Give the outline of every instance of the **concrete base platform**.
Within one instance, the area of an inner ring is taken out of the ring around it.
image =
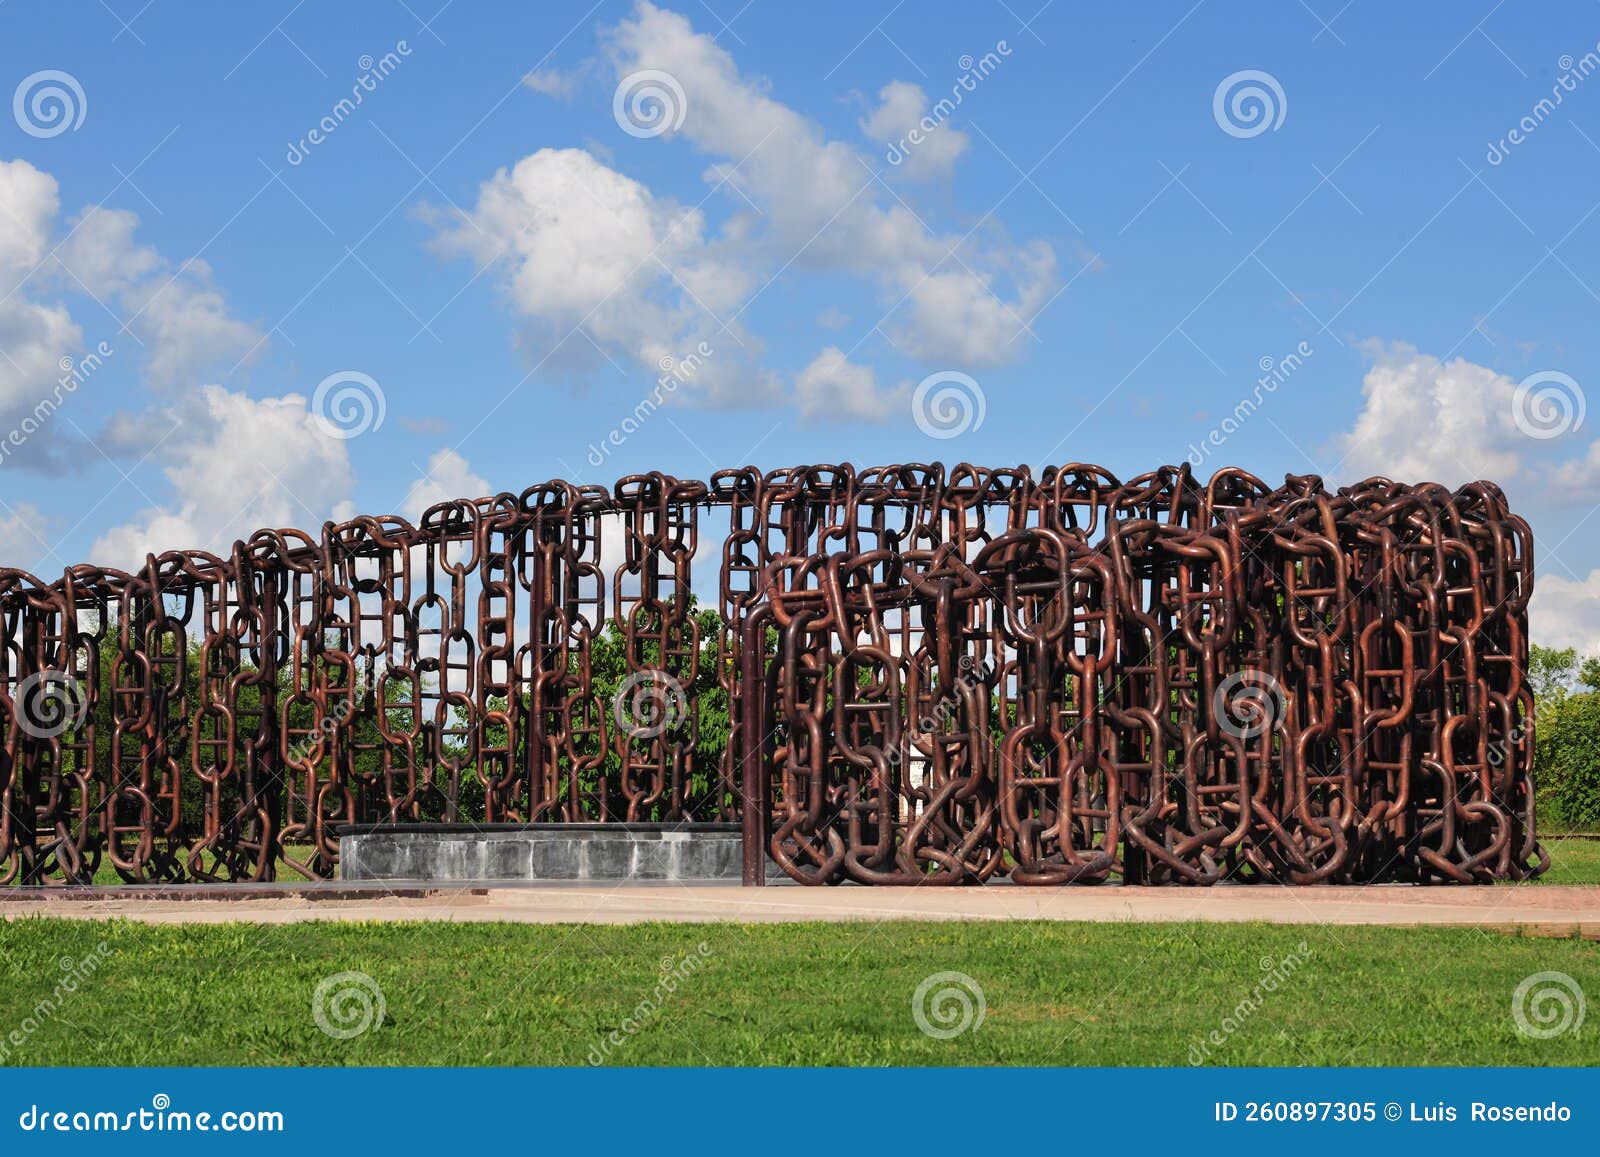
[[[148,899],[129,890],[72,889],[72,897],[20,889],[0,891],[0,918],[47,916],[98,919],[116,917],[151,923],[292,922],[308,920],[428,920],[551,923],[872,921],[893,920],[1041,920],[1107,922],[1262,922],[1286,924],[1468,927],[1600,939],[1600,886],[1415,887],[1402,885],[1289,888],[1222,886],[1206,889],[1127,887],[1036,889],[999,885],[976,888],[812,888],[783,884],[753,890],[733,884],[562,883],[419,888],[337,882],[301,886],[202,886],[178,900],[179,886],[152,888]]]
[[[737,880],[741,877],[742,833],[734,824],[609,824],[468,825],[436,824],[377,825],[346,829],[340,833],[340,876],[346,882],[378,881],[441,882],[572,880],[583,881],[698,881]]]

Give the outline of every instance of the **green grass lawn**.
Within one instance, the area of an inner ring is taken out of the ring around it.
[[[1569,837],[1558,834],[1547,834],[1541,838],[1551,854],[1552,862],[1550,870],[1530,884],[1600,884],[1600,840]],[[102,862],[94,876],[94,883],[98,885],[120,885],[124,882],[108,862]],[[278,880],[285,883],[304,882],[304,878],[296,871],[280,863]],[[287,851],[303,862],[309,860],[313,850],[310,845],[291,845]]]
[[[1210,1048],[1206,1062],[1225,1065],[1600,1064],[1600,1009],[1581,1030],[1543,1041],[1519,1035],[1510,1010],[1515,989],[1530,973],[1560,971],[1600,1000],[1600,944],[1463,930],[1244,925],[1102,925],[1022,922],[745,925],[565,926],[323,923],[167,927],[29,918],[0,924],[0,1034],[25,1030],[9,1064],[584,1064],[595,1057],[618,1064],[1113,1064],[1184,1065]],[[987,1009],[982,1023],[951,1040],[934,1039],[917,1029],[912,998],[923,979],[939,972],[964,972],[981,988]],[[312,1015],[313,993],[326,976],[364,972],[381,988],[387,1012],[381,1023],[350,1040],[320,1032]],[[104,963],[52,1016],[30,1019],[62,975],[61,959],[83,959],[104,943]],[[1301,958],[1268,988],[1262,962]]]
[[[1531,884],[1600,884],[1600,840],[1570,837],[1559,834],[1546,834],[1539,837],[1551,856],[1551,868]]]

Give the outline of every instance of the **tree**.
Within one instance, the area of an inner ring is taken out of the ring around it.
[[[1530,653],[1529,678],[1536,697],[1536,729],[1533,778],[1543,819],[1560,827],[1584,830],[1600,829],[1600,656],[1588,656],[1579,661],[1575,648],[1555,649],[1533,646]]]
[[[1527,678],[1538,705],[1543,706],[1565,696],[1570,691],[1577,668],[1577,654],[1575,648],[1554,649],[1534,644],[1530,649]],[[1596,659],[1588,659],[1585,664],[1596,663]]]
[[[688,611],[699,631],[692,679],[687,659],[673,659],[663,668],[658,646],[652,641],[643,642],[638,660],[644,669],[664,669],[674,679],[675,718],[666,734],[670,738],[686,734],[691,720],[696,724],[681,816],[669,816],[671,800],[665,796],[637,819],[647,822],[672,819],[707,820],[729,813],[732,803],[721,779],[721,768],[731,731],[731,713],[718,666],[721,623],[717,611],[700,606],[691,594]],[[580,776],[579,788],[589,807],[584,820],[601,820],[599,801],[603,799],[607,819],[623,818],[627,804],[621,786],[617,700],[629,675],[626,637],[614,618],[609,618],[594,633],[588,645],[592,702],[604,718],[607,744],[603,756],[595,735],[576,736],[572,745],[578,758],[598,765]],[[482,773],[474,763],[462,770],[460,806],[464,816],[480,818],[483,814]],[[507,738],[504,724],[487,724],[481,731],[485,744],[503,748]],[[532,712],[531,695],[523,694],[520,715],[525,722]],[[489,701],[489,710],[503,713],[508,706],[502,697]],[[580,658],[575,652],[569,657],[570,670],[576,672]],[[528,743],[529,728],[523,724],[519,745]],[[527,756],[524,748],[515,753],[519,766]],[[641,623],[647,636],[651,624]]]

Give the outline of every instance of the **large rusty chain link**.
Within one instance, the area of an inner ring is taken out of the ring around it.
[[[1201,481],[1181,465],[1122,482],[1100,467],[843,466],[721,470],[707,482],[636,474],[607,489],[555,480],[514,494],[436,504],[415,525],[393,516],[258,533],[225,555],[169,550],[133,572],[75,565],[51,583],[19,570],[0,571],[0,882],[88,883],[105,864],[125,881],[256,880],[335,873],[340,827],[361,822],[732,822],[753,786],[752,829],[787,875],[806,883],[1148,882],[1488,881],[1533,876],[1549,863],[1534,834],[1527,608],[1533,580],[1531,532],[1490,482],[1450,490],[1373,479],[1332,492],[1316,476],[1291,476],[1277,489],[1238,469]]]

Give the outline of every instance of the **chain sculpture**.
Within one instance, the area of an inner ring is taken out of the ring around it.
[[[0,882],[88,883],[108,866],[124,881],[253,880],[335,874],[340,827],[361,822],[745,822],[748,878],[757,883],[763,853],[803,883],[1147,882],[1483,881],[1529,877],[1547,866],[1531,814],[1532,696],[1525,679],[1532,536],[1493,484],[1412,487],[1377,478],[1333,493],[1311,475],[1274,488],[1231,468],[1202,483],[1183,465],[1122,482],[1096,466],[997,469],[934,465],[721,470],[707,482],[638,474],[607,489],[555,481],[514,494],[436,504],[414,525],[393,516],[258,533],[223,556],[191,551],[151,555],[136,573],[76,565],[54,582],[0,569]]]

